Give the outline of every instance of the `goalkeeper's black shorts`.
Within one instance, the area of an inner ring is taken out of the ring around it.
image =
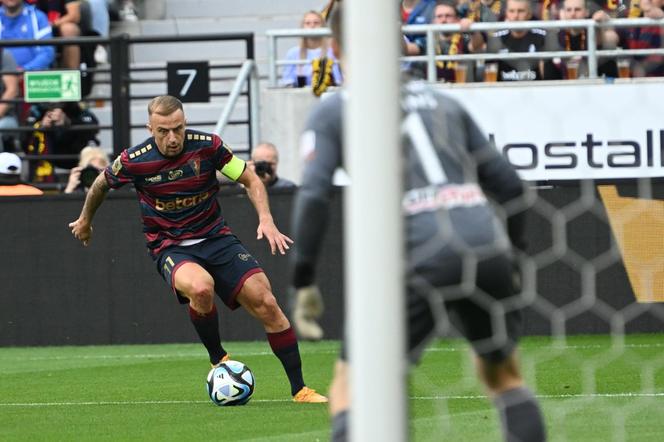
[[[514,294],[511,257],[504,255],[484,259],[475,264],[472,260],[467,260],[464,267],[460,258],[430,259],[426,266],[419,268],[408,277],[407,294],[407,320],[409,357],[414,363],[418,360],[427,343],[434,337],[440,334],[450,335],[461,335],[469,341],[476,353],[486,361],[496,363],[504,360],[512,353],[522,332],[522,314],[518,302],[518,297]],[[345,348],[342,348],[341,358],[345,360]]]

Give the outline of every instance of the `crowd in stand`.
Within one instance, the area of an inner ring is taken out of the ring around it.
[[[664,0],[399,0],[401,24],[458,24],[462,32],[441,32],[436,35],[434,52],[438,55],[459,55],[476,53],[499,54],[520,52],[581,51],[588,49],[587,32],[581,28],[546,30],[542,29],[483,32],[468,32],[472,22],[512,22],[536,20],[565,20],[592,19],[600,23],[615,18],[644,18],[660,19],[664,17]],[[536,59],[469,61],[436,61],[437,80],[447,82],[502,81],[521,81],[583,78],[589,76],[587,58],[574,56],[540,60]],[[658,26],[632,27],[600,28],[596,34],[597,49],[662,49],[662,28]],[[606,57],[598,59],[598,75],[612,78],[623,77],[651,77],[664,75],[664,55]],[[312,68],[293,65],[285,68],[281,83],[286,86],[308,86],[311,82]],[[325,43],[321,41],[314,43],[312,38],[304,38],[299,46],[290,49],[288,59],[300,59],[315,60]],[[427,38],[420,34],[404,34],[402,48],[405,56],[427,55]],[[412,62],[403,65],[414,75],[424,77],[426,73],[426,63]],[[316,12],[312,11],[303,19],[302,27],[307,28],[324,26],[324,18],[320,17],[314,26],[308,23],[307,17]],[[301,76],[293,74],[298,68]]]
[[[107,62],[106,48],[102,45],[83,44],[63,46],[48,44],[53,37],[74,38],[82,36],[109,37],[110,21],[137,21],[136,5],[132,0],[0,0],[0,39],[36,40],[45,44],[29,46],[10,46],[0,48],[0,76],[0,152],[26,154],[30,156],[44,156],[44,159],[31,160],[22,178],[34,183],[69,183],[65,190],[72,191],[71,186],[77,179],[80,166],[78,155],[88,146],[98,146],[98,119],[84,102],[40,103],[29,105],[21,102],[19,98],[23,92],[21,71],[41,71],[53,69],[77,69],[81,71],[81,92],[84,97],[91,93],[93,75],[88,69]],[[10,131],[20,126],[34,128],[32,132]],[[68,155],[55,161],[52,155]]]
[[[46,156],[32,163],[25,178],[36,183],[67,183],[69,170],[77,165],[77,154],[85,147],[98,145],[98,119],[84,103],[62,103],[16,104],[22,92],[21,71],[57,69],[80,69],[83,97],[91,93],[93,73],[87,69],[108,62],[104,45],[50,45],[49,40],[59,37],[97,36],[108,37],[110,22],[114,20],[134,21],[138,19],[138,0],[0,0],[0,38],[36,40],[44,44],[29,46],[0,48],[0,151]],[[664,18],[664,0],[400,0],[394,4],[400,9],[401,24],[458,24],[461,32],[439,32],[434,34],[435,54],[452,56],[472,53],[499,54],[519,52],[578,51],[588,49],[587,32],[584,28],[557,29],[503,30],[488,32],[470,32],[471,24],[479,22],[592,19],[601,22],[614,18]],[[437,79],[442,82],[519,81],[550,79],[575,79],[590,76],[587,57],[560,57],[541,59],[488,59],[480,61],[436,60]],[[342,72],[325,37],[305,37],[287,52],[286,59],[294,62],[283,67],[281,85],[288,87],[310,87],[318,96],[329,86],[342,85]],[[639,27],[602,27],[595,32],[597,49],[657,49],[662,47],[662,26]],[[607,78],[664,76],[664,55],[606,57],[598,59],[598,74]],[[429,42],[422,34],[403,34],[403,55],[426,55]],[[319,11],[308,11],[303,15],[300,26],[307,29],[326,27],[327,7]],[[412,75],[426,77],[427,66],[423,61],[404,64]],[[15,128],[26,125],[33,128],[32,132],[10,132]],[[69,155],[66,160],[54,160],[49,155]]]

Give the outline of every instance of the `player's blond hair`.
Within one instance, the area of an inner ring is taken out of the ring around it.
[[[181,101],[175,97],[168,95],[162,95],[156,97],[152,99],[148,105],[148,116],[150,116],[154,113],[165,116],[169,115],[178,110],[183,110],[183,106]]]

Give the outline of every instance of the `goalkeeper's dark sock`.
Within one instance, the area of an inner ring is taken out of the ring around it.
[[[217,364],[227,353],[220,342],[218,315],[216,305],[213,304],[213,308],[210,312],[202,314],[196,311],[189,305],[189,316],[202,343],[208,351],[211,364]]]
[[[289,328],[280,332],[272,333],[267,333],[267,338],[272,350],[281,362],[285,370],[291,386],[291,394],[294,395],[302,389],[305,385],[303,379],[300,354],[297,339],[291,326]]]
[[[546,440],[545,430],[543,417],[536,399],[530,390],[526,387],[519,387],[503,392],[493,400],[499,412],[503,432],[504,440],[508,442],[537,442]]]
[[[347,431],[348,433],[348,410],[344,410],[336,414],[332,417],[332,429],[331,442],[346,442],[348,438]]]

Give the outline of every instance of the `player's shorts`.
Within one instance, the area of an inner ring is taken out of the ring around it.
[[[234,310],[239,307],[236,297],[247,278],[254,274],[263,271],[256,259],[247,251],[237,237],[230,234],[212,238],[196,244],[187,246],[173,246],[166,249],[159,254],[156,259],[157,269],[164,279],[171,287],[176,295],[179,302],[183,304],[188,303],[188,299],[183,296],[175,289],[174,276],[178,268],[187,261],[199,264],[213,277],[216,293],[229,308]]]
[[[480,357],[488,362],[499,363],[511,355],[522,332],[522,314],[514,294],[511,258],[503,255],[482,260],[472,269],[462,269],[462,261],[457,258],[448,258],[444,260],[429,260],[431,267],[419,268],[407,279],[407,306],[408,351],[411,362],[417,362],[429,341],[440,333],[452,330],[466,338]],[[474,281],[462,281],[462,270],[466,270],[468,275],[475,275]],[[341,358],[345,359],[345,343],[342,349]]]

